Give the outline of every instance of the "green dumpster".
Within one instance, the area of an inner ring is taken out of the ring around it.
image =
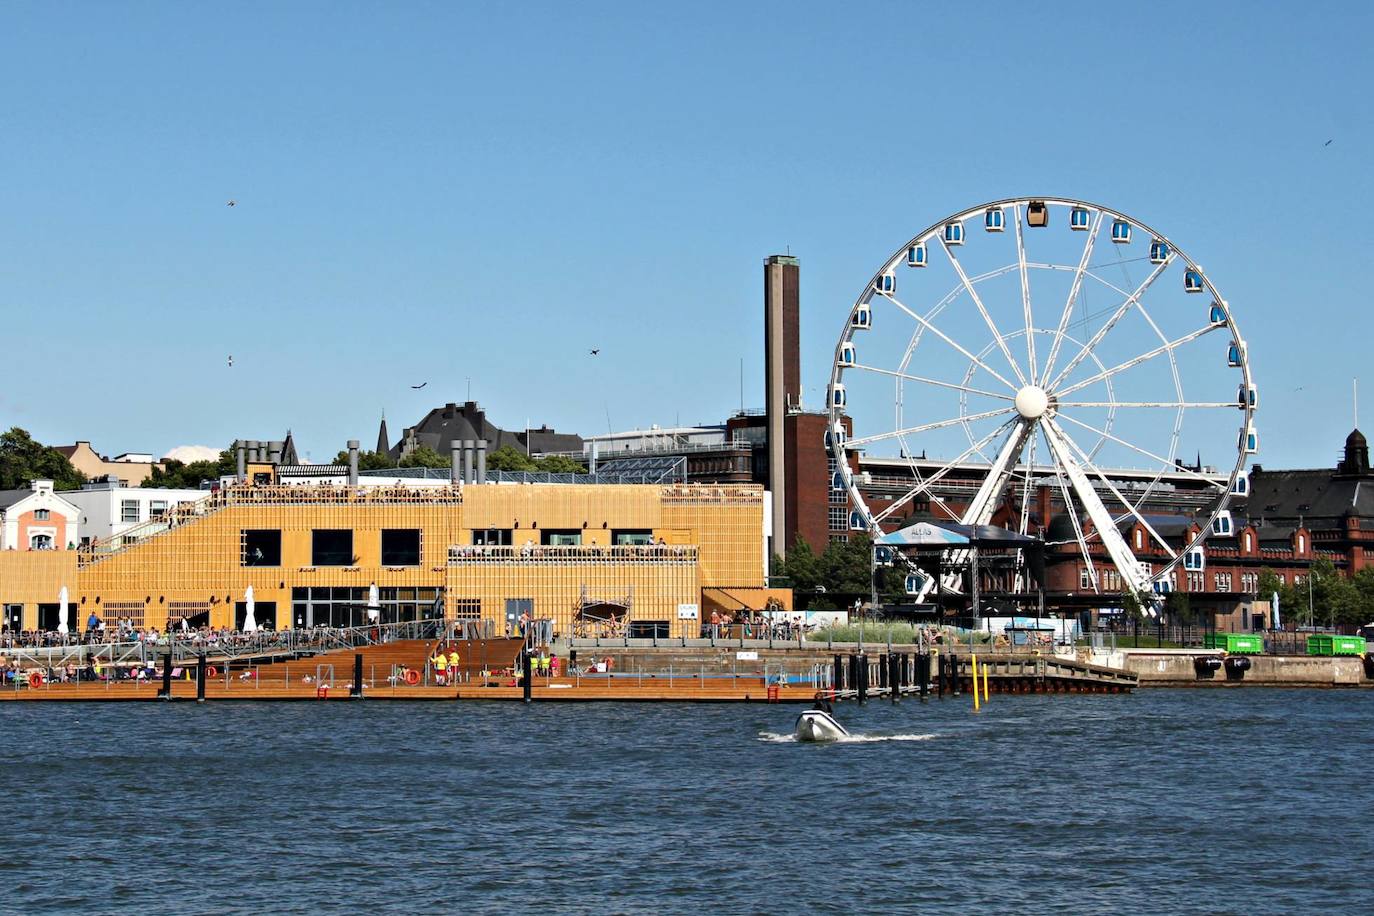
[[[1230,654],[1262,654],[1264,650],[1262,637],[1257,635],[1225,633],[1216,632],[1205,634],[1204,641],[1204,648],[1216,650],[1222,650]]]
[[[1363,655],[1366,650],[1366,641],[1363,637],[1328,634],[1310,634],[1307,638],[1307,654],[1313,656],[1352,655]]]

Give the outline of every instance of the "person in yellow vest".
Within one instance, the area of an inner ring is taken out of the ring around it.
[[[451,647],[447,660],[450,678],[453,683],[457,683],[459,675],[460,656],[455,645]]]
[[[447,658],[441,646],[440,645],[431,661],[435,674],[435,679],[437,684],[442,686],[446,683]]]
[[[541,654],[539,661],[539,671],[542,676],[548,677],[550,672],[550,657],[546,654]]]

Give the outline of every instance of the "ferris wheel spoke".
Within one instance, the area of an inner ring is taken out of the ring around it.
[[[1170,354],[1171,358],[1174,350],[1223,326],[1210,324],[1181,337],[1168,341],[1153,349],[1098,373],[1061,390],[1054,391],[1056,396],[1061,397],[1082,389],[1102,380],[1116,375],[1133,367],[1149,361],[1161,355]]]
[[[964,287],[994,338],[995,342],[1022,386],[1026,386],[1026,378],[1013,357],[1005,340],[957,258],[948,243],[941,238],[942,248]]]
[[[1013,411],[1014,407],[1005,407],[980,413],[964,415],[875,435],[848,440],[847,444],[848,448],[857,448],[875,442],[934,430],[1003,415]]]
[[[1082,286],[1083,279],[1087,269],[1104,216],[1103,212],[1098,210],[1084,247],[1056,332],[1038,384],[1043,388],[1049,377],[1059,353],[1071,317]]]
[[[1003,393],[997,393],[956,383],[946,382],[893,370],[886,369],[860,364],[855,364],[848,369],[867,371],[911,381],[1006,401],[1014,401],[1014,396]]]
[[[902,506],[929,490],[929,488],[954,470],[956,466],[1011,427],[1015,421],[1008,420],[974,443],[934,474],[918,481],[917,485],[873,517],[875,523],[880,522]]]
[[[1089,469],[1143,527],[1149,534],[1172,559],[1177,559],[1177,553],[1156,530],[1150,522],[1139,512],[1137,507],[1129,501],[1111,481],[1091,460],[1078,443],[1061,428],[1057,428],[1057,432],[1077,455],[1083,466]]]
[[[1013,384],[963,347],[945,334],[924,318],[898,300],[894,296],[885,294],[883,296],[929,331],[951,346],[961,354],[1008,387],[1012,391],[1019,390],[1017,385]]]
[[[1052,420],[1046,419],[1042,422],[1042,430],[1049,446],[1068,479],[1079,502],[1094,525],[1097,535],[1125,582],[1137,593],[1148,590],[1151,577],[1144,575],[1132,551],[1121,535],[1113,518],[1092,486],[1068,442]]]
[[[1086,568],[1089,574],[1089,580],[1095,593],[1100,592],[1099,579],[1091,553],[1078,514],[1073,507],[1073,501],[1068,484],[1061,469],[1056,465],[1056,481],[1061,494],[1065,514],[1069,518],[1075,534],[1075,539]]]
[[[1066,414],[1057,414],[1056,419],[1066,421],[1160,463],[1166,470],[1191,476],[1222,492],[1228,490],[1228,485],[1198,472],[1179,466],[1171,459],[1164,457],[1126,441],[1104,430],[1091,425]]]
[[[961,520],[963,524],[976,525],[987,524],[1013,475],[1015,464],[1024,450],[1027,438],[1033,431],[1033,424],[1023,418],[1017,417],[1017,426],[999,451],[982,484],[969,505]]]
[[[1048,385],[1046,390],[1051,390],[1065,379],[1095,348],[1101,341],[1150,287],[1172,262],[1173,254],[1171,253],[1117,308],[1107,322],[1081,347],[1079,351]]]
[[[1067,407],[1092,408],[1159,408],[1163,409],[1194,408],[1222,408],[1235,410],[1239,408],[1238,402],[1196,402],[1174,401],[1150,402],[1094,401],[1057,401],[1056,406],[1061,409]]]
[[[1021,295],[1025,322],[1029,377],[1033,379],[1038,378],[1035,344],[1035,333],[1023,234],[1022,209],[1019,204],[1013,208]]]

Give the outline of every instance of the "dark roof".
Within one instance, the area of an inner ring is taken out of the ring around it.
[[[559,433],[546,426],[524,430],[504,430],[487,420],[484,410],[475,402],[469,401],[460,406],[453,402],[431,410],[411,431],[418,444],[427,446],[442,455],[447,455],[454,440],[486,440],[489,452],[508,445],[519,450],[535,453],[546,452],[582,452],[583,440],[579,435]],[[393,457],[401,457],[404,439],[389,451]]]
[[[1273,543],[1277,542],[1288,543],[1296,532],[1296,527],[1290,526],[1282,526],[1264,525],[1255,529],[1260,543]]]
[[[1351,514],[1367,517],[1374,516],[1374,479],[1339,477],[1330,469],[1308,469],[1275,471],[1263,470],[1251,472],[1249,497],[1236,501],[1237,512],[1255,520],[1261,519],[1287,525],[1296,525],[1300,518],[1309,528],[1312,521],[1337,520]]]
[[[27,497],[33,495],[34,490],[30,489],[18,489],[16,490],[6,490],[0,491],[0,509],[6,509]]]

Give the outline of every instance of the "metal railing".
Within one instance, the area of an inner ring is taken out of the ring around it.
[[[531,544],[522,546],[452,545],[448,551],[448,564],[476,562],[510,562],[514,561],[538,563],[597,562],[676,562],[697,563],[698,548],[694,545],[621,545],[609,546],[587,545],[540,545]]]

